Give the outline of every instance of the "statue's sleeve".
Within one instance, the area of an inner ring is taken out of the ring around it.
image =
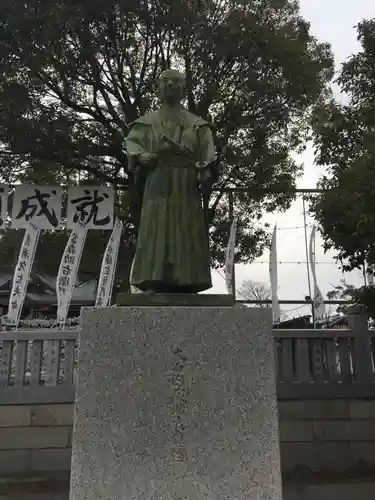
[[[125,143],[128,158],[129,166],[130,171],[135,169],[137,161],[137,157],[141,154],[149,152],[147,146],[147,142],[148,126],[144,124],[140,123],[135,123],[131,128],[126,138]]]
[[[204,165],[212,162],[216,160],[216,153],[213,136],[211,129],[209,125],[202,125],[197,130],[198,141],[199,147],[199,161],[200,165]]]

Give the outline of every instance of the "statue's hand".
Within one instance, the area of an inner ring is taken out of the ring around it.
[[[157,160],[158,160],[158,156],[154,153],[143,153],[145,154],[140,154],[138,160],[139,158],[139,163],[143,166],[148,167],[152,167],[156,166]]]
[[[206,181],[211,178],[211,172],[209,168],[205,167],[199,169],[198,172],[197,176],[199,181],[202,182]]]

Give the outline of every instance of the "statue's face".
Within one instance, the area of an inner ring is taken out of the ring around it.
[[[182,100],[184,94],[185,80],[182,74],[176,71],[172,70],[167,70],[161,75],[159,87],[160,89],[160,98],[165,102],[170,105],[174,105],[178,103]]]

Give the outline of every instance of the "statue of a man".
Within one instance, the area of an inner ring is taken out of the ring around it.
[[[215,160],[215,149],[211,128],[209,123],[189,112],[181,104],[185,86],[185,77],[175,70],[167,70],[161,75],[160,86],[160,98],[162,102],[160,109],[141,117],[132,124],[126,140],[126,145],[130,168],[137,172],[145,181],[139,231],[131,279],[131,284],[142,291],[158,293],[196,293],[212,287],[210,268],[208,233],[202,204],[199,180],[210,174],[210,166]]]

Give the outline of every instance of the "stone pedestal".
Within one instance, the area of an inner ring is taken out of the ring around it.
[[[117,295],[117,305],[124,306],[156,306],[160,307],[165,306],[178,306],[191,307],[195,306],[202,307],[233,307],[235,304],[235,299],[233,295],[227,294],[218,295],[214,294],[146,294],[142,293],[138,294],[124,294],[126,293]]]
[[[281,500],[281,483],[270,309],[218,307],[132,307],[85,309],[82,318],[72,459],[71,500]]]

